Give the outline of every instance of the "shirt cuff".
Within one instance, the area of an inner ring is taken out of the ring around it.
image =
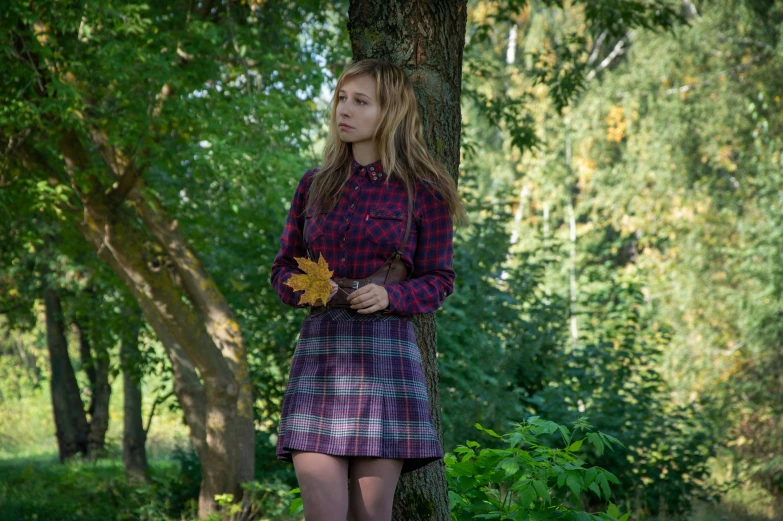
[[[399,288],[392,284],[383,287],[387,290],[387,292],[389,303],[386,309],[380,311],[381,314],[387,314],[394,313],[398,308],[398,302],[400,297],[399,292]]]

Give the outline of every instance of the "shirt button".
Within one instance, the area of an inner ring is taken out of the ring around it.
[[[345,222],[347,223],[351,220],[349,218],[346,218]]]
[[[350,207],[350,208],[354,208],[355,206],[355,204],[351,204]]]
[[[346,241],[346,237],[343,237],[342,240],[345,241]]]
[[[345,262],[346,260],[346,258],[342,258],[342,262]]]
[[[357,185],[355,185],[354,189],[358,189],[360,187]]]

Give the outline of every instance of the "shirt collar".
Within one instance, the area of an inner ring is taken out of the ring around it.
[[[381,179],[386,175],[380,160],[367,165],[360,165],[355,159],[351,159],[351,172],[355,174],[356,173],[363,176]]]

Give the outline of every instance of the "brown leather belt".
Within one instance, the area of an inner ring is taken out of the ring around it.
[[[328,309],[335,308],[351,308],[351,304],[346,297],[358,289],[372,283],[381,286],[388,284],[404,281],[408,279],[408,273],[401,259],[401,251],[395,251],[376,272],[366,278],[358,279],[354,279],[343,277],[334,277],[333,279],[337,284],[339,289],[328,303],[324,306],[317,306],[311,307],[311,315],[317,315],[324,312]]]

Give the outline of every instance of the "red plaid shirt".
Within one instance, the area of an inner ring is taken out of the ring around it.
[[[322,254],[336,277],[363,278],[373,274],[399,248],[405,233],[407,214],[407,198],[404,185],[392,175],[388,183],[380,161],[364,166],[352,160],[351,175],[335,208],[330,213],[315,213],[311,210],[304,215],[307,193],[316,168],[306,172],[297,186],[280,241],[280,249],[272,265],[271,282],[283,303],[293,307],[308,307],[297,303],[302,292],[296,292],[284,284],[292,274],[302,273],[293,257],[307,257],[306,243],[315,260]],[[402,261],[411,276],[410,280],[385,285],[390,301],[388,312],[403,315],[427,313],[437,310],[454,288],[455,273],[452,267],[453,245],[453,225],[443,196],[418,181],[409,236],[403,250]]]

